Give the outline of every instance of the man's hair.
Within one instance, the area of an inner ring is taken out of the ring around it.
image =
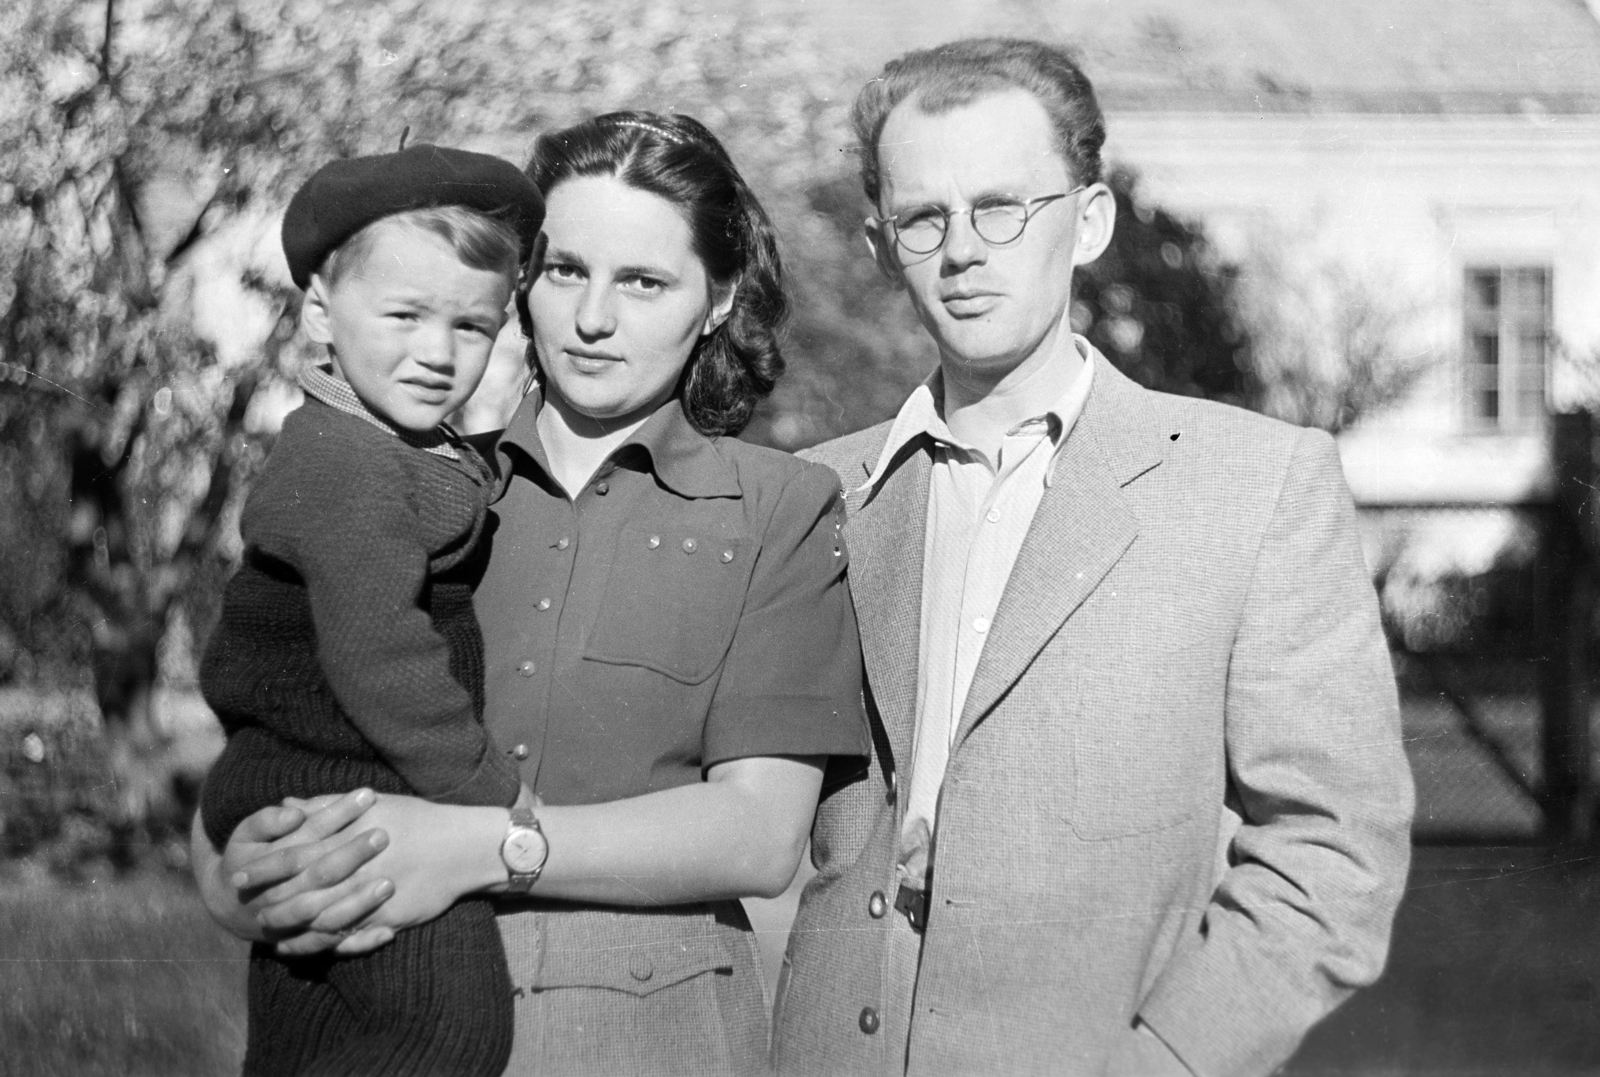
[[[473,269],[500,272],[514,285],[520,262],[520,240],[515,227],[510,223],[480,211],[457,205],[443,205],[400,212],[383,217],[362,228],[329,253],[319,271],[330,287],[337,285],[340,279],[363,264],[381,225],[400,224],[423,230],[443,238],[463,264]]]
[[[937,116],[992,94],[1018,88],[1032,94],[1048,112],[1057,147],[1076,183],[1089,184],[1101,180],[1100,152],[1105,139],[1104,120],[1091,84],[1069,51],[1036,41],[1007,38],[973,38],[913,51],[887,64],[881,75],[862,88],[853,106],[852,120],[860,151],[862,185],[868,198],[876,207],[882,190],[877,144],[892,109],[911,97],[922,112]]]

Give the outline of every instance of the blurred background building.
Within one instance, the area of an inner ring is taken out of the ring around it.
[[[845,117],[855,90],[894,54],[963,35],[999,33],[1057,40],[1078,50],[1108,113],[1107,164],[1120,203],[1116,245],[1080,279],[1072,320],[1118,365],[1148,386],[1225,400],[1337,434],[1402,687],[1408,748],[1420,789],[1418,873],[1402,913],[1391,976],[1315,1034],[1293,1072],[1592,1072],[1600,1063],[1600,878],[1589,867],[1595,834],[1596,451],[1589,413],[1600,400],[1600,4],[1578,0],[728,0],[335,0],[19,0],[0,11],[0,917],[14,939],[45,937],[20,910],[34,889],[63,906],[59,881],[114,876],[176,933],[157,948],[215,962],[227,944],[196,948],[193,898],[147,876],[183,862],[184,821],[220,735],[194,689],[194,659],[238,550],[237,511],[309,359],[276,233],[289,192],[327,158],[391,149],[402,135],[524,158],[537,132],[618,106],[689,111],[722,136],[779,224],[797,303],[786,378],[747,436],[792,449],[887,418],[935,359],[904,304],[876,275],[859,238],[863,204]],[[90,1072],[75,1051],[149,1060],[149,1072],[215,1072],[238,1047],[237,983],[194,980],[204,997],[152,1034],[147,962],[116,981],[58,958],[111,953],[145,927],[64,940],[25,991],[0,998],[0,1043],[28,1043],[43,1072]],[[795,897],[757,908],[774,961]],[[83,997],[124,1007],[121,1033],[83,1017]],[[113,901],[84,912],[117,924]]]

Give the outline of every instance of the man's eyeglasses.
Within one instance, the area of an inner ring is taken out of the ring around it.
[[[1026,200],[998,197],[984,198],[965,210],[977,235],[990,245],[1003,245],[1019,238],[1034,215],[1048,204],[1084,190],[1087,185],[1080,185],[1067,192],[1042,196]],[[926,255],[936,252],[944,243],[951,217],[960,211],[928,205],[915,207],[889,218],[871,218],[878,226],[891,228],[897,244],[910,255]]]

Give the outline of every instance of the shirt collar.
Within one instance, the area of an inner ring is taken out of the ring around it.
[[[696,431],[683,412],[681,401],[675,397],[664,403],[610,455],[614,461],[631,451],[640,452],[649,460],[651,471],[662,484],[684,498],[739,497],[742,493],[737,476],[713,439]],[[500,446],[514,446],[545,470],[549,470],[545,451],[537,431],[537,417],[544,403],[539,389],[529,391],[500,439]]]
[[[943,417],[943,387],[942,368],[936,367],[926,380],[911,393],[896,416],[876,464],[866,481],[855,492],[868,491],[878,485],[907,445],[917,437],[926,437],[935,443],[971,450],[952,435]],[[1047,422],[1055,447],[1045,480],[1047,487],[1052,481],[1056,462],[1077,419],[1081,414],[1090,393],[1097,351],[1084,337],[1074,334],[1073,342],[1084,361],[1078,373],[1062,395],[1049,407],[1025,422],[1042,419]]]
[[[403,429],[395,426],[368,408],[347,382],[334,376],[330,366],[308,366],[301,371],[298,384],[308,395],[337,410],[360,418],[398,438],[407,444],[432,454],[459,462],[461,456],[456,447],[459,438],[445,423],[431,431],[420,433]]]

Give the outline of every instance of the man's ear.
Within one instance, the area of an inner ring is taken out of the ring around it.
[[[707,314],[702,331],[702,337],[713,332],[730,316],[737,294],[739,281],[735,280],[713,285],[712,304]]]
[[[895,241],[884,225],[880,224],[875,217],[867,217],[863,224],[863,235],[881,274],[898,290],[904,288],[902,268],[895,254]]]
[[[1108,246],[1113,236],[1116,214],[1115,195],[1105,183],[1099,182],[1088,187],[1079,198],[1074,257],[1074,265],[1086,265],[1098,259]]]
[[[320,272],[313,274],[304,296],[300,316],[301,325],[310,341],[331,346],[333,339],[328,299],[332,287]]]

